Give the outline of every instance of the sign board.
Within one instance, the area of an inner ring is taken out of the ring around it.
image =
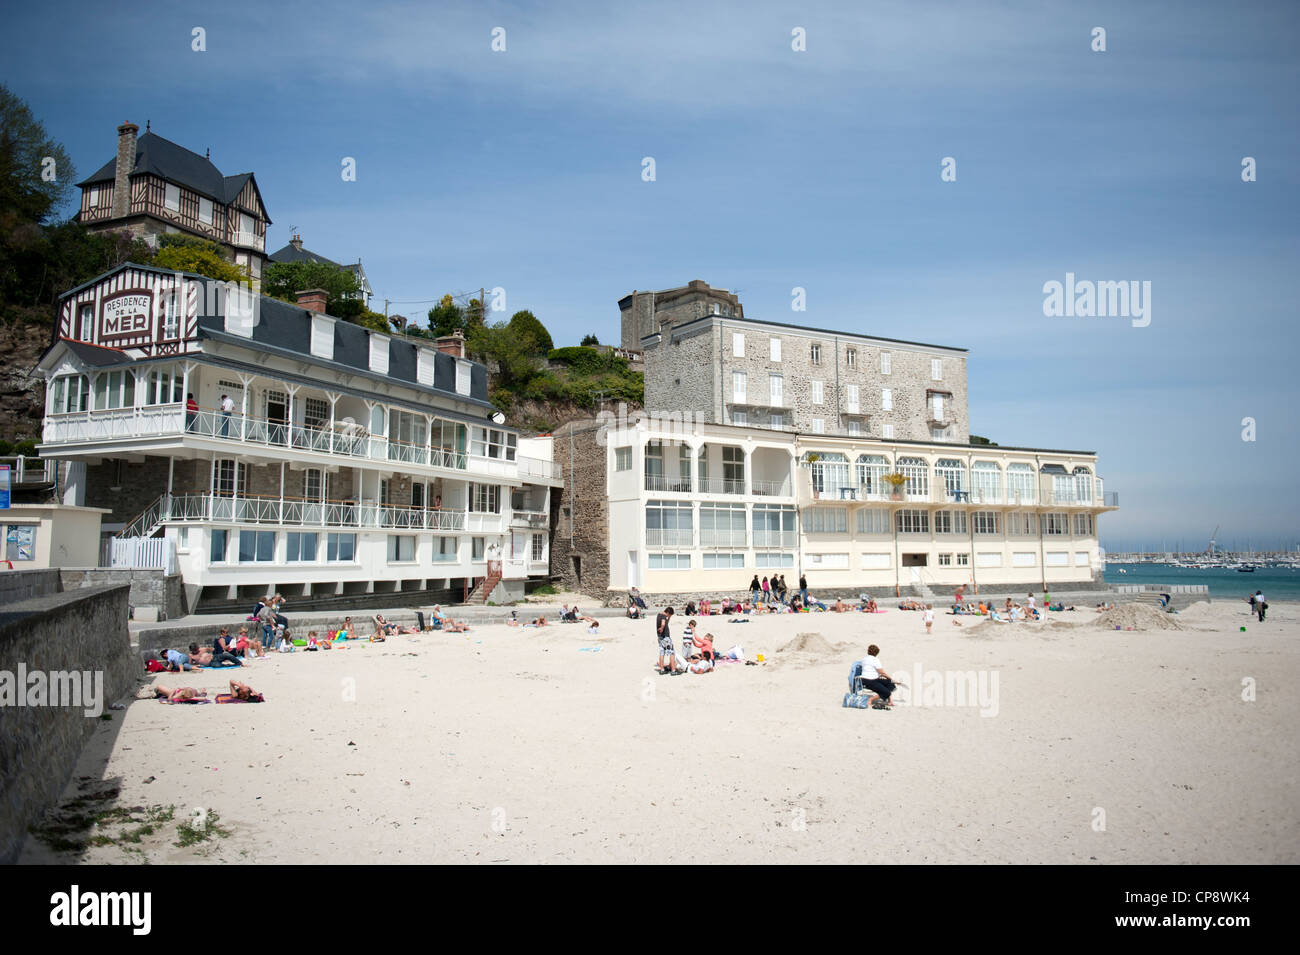
[[[9,509],[10,507],[12,471],[10,465],[0,465],[0,509]]]
[[[148,289],[122,291],[104,298],[101,306],[99,344],[110,346],[127,341],[138,342],[150,340],[153,336],[153,295]]]

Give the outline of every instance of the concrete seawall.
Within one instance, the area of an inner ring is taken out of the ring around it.
[[[127,626],[129,586],[124,585],[57,592],[58,576],[54,571],[55,591],[0,607],[0,865],[16,862],[30,825],[58,800],[85,744],[111,702],[131,693],[141,672],[138,656],[132,652]]]

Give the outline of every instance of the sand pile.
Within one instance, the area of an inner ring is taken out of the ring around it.
[[[1133,603],[1126,603],[1097,615],[1093,626],[1100,629],[1113,630],[1117,627],[1121,629],[1150,630],[1179,630],[1183,629],[1175,617],[1149,605]]]
[[[819,654],[831,654],[838,651],[819,633],[799,633],[795,638],[779,648],[777,653],[790,652],[805,652]]]

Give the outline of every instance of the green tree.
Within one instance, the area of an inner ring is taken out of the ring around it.
[[[508,323],[503,322],[489,325],[475,325],[468,330],[467,346],[471,355],[483,361],[496,371],[498,388],[516,393],[524,388],[539,372],[538,350],[532,333],[521,335],[514,332]]]
[[[580,342],[580,345],[585,347],[596,346],[600,344],[596,335],[591,333],[586,334]]]
[[[531,311],[523,310],[514,313],[507,326],[511,334],[530,340],[534,355],[549,353],[553,348],[552,338],[546,328]]]
[[[251,284],[251,278],[247,267],[236,265],[227,259],[221,247],[210,241],[191,236],[169,235],[160,237],[161,247],[153,258],[152,264],[158,268],[199,274],[223,281]]]
[[[430,335],[435,338],[452,334],[456,330],[465,330],[465,318],[463,310],[455,304],[453,297],[449,294],[445,294],[437,305],[430,309],[427,314]]]
[[[359,290],[355,274],[349,270],[329,263],[319,262],[270,263],[264,273],[262,290],[264,294],[290,302],[296,302],[298,292],[313,289],[323,289],[327,294],[326,310],[330,314],[353,321],[360,313],[357,306],[343,304],[349,301],[357,301],[363,310],[365,305],[354,297]],[[341,314],[344,309],[351,314]]]
[[[63,146],[50,138],[43,125],[34,117],[26,103],[4,86],[0,84],[0,227],[7,231],[19,222],[44,223],[69,196],[76,177],[75,169]]]

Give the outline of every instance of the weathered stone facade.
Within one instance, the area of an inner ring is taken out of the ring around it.
[[[0,624],[0,671],[54,674],[79,674],[75,687],[82,687],[89,673],[91,690],[96,684],[92,674],[99,673],[103,695],[98,703],[106,714],[108,705],[131,691],[141,670],[138,658],[131,650],[127,622],[127,586],[93,588],[69,593],[52,592],[7,606],[6,620]],[[5,706],[4,729],[0,740],[0,864],[12,864],[18,859],[29,825],[58,800],[86,741],[102,725],[97,712],[88,713],[86,696],[76,704]],[[26,693],[28,685],[19,685],[18,692]],[[111,714],[120,726],[121,714]]]
[[[771,427],[803,433],[850,434],[887,440],[940,441],[964,445],[970,440],[965,350],[711,316],[682,325],[666,326],[643,343],[645,358],[645,407],[649,413],[691,412],[711,422]],[[744,374],[744,392],[739,391],[737,373]],[[941,417],[936,418],[936,396],[940,397]],[[779,393],[772,378],[779,377]]]
[[[659,332],[663,326],[682,323],[711,314],[718,314],[743,318],[743,308],[737,296],[727,290],[713,288],[701,280],[692,280],[687,286],[654,292],[634,292],[619,301],[621,324],[621,348],[639,351],[643,337]]]
[[[568,423],[554,433],[554,460],[561,472],[564,487],[553,495],[552,537],[550,542],[551,572],[561,587],[605,599],[610,577],[609,507],[607,493],[607,454],[600,438],[603,432],[601,425],[594,420]]]

